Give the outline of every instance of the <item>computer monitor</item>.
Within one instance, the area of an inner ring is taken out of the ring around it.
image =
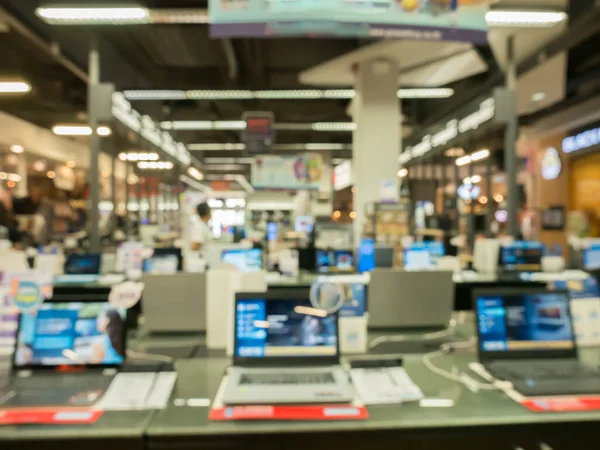
[[[512,290],[496,289],[474,292],[480,355],[484,358],[488,355],[502,355],[512,357],[525,354],[542,356],[552,352],[564,353],[565,355],[576,354],[575,340],[569,306],[569,293],[565,291],[549,291],[537,288],[533,289],[521,288]]]
[[[600,244],[591,244],[588,248],[583,250],[583,265],[585,270],[600,270]]]
[[[376,261],[375,246],[374,239],[361,239],[359,246],[357,250],[357,267],[359,272],[362,273],[367,272],[373,270],[376,266]]]
[[[22,313],[19,317],[19,325],[13,367],[21,369],[28,367],[53,367],[67,365],[115,366],[120,364],[125,360],[126,310],[114,307],[105,299],[96,301],[89,300],[80,302],[67,300],[63,301],[57,300],[45,301],[36,311]]]
[[[224,262],[230,263],[239,269],[244,272],[260,271],[262,268],[262,250],[258,249],[231,249],[222,251],[221,260]]]
[[[86,253],[84,254],[72,254],[67,257],[64,268],[64,273],[68,275],[100,275],[101,271],[101,253]]]
[[[437,262],[445,253],[445,249],[443,243],[438,241],[427,241],[429,242],[414,243],[404,251],[404,265],[406,270],[416,270],[431,269],[437,267]]]
[[[352,250],[317,250],[316,255],[316,262],[317,272],[322,273],[347,272],[351,272],[355,270],[354,261],[354,256]]]
[[[316,309],[311,305],[308,289],[300,289],[301,295],[286,295],[286,291],[269,292],[260,294],[236,294],[235,319],[235,333],[234,354],[235,358],[305,358],[336,357],[338,353],[338,323],[336,314],[327,315],[324,311]]]
[[[500,260],[498,265],[506,272],[538,272],[542,270],[541,261],[543,256],[544,250],[543,244],[539,242],[521,241],[516,241],[512,243],[501,247],[499,255]]]

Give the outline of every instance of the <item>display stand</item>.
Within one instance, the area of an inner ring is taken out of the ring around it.
[[[376,244],[386,244],[394,247],[394,266],[401,266],[403,258],[403,249],[402,240],[410,235],[411,204],[409,200],[400,200],[399,202],[393,203],[375,203],[372,222],[372,229],[370,232]]]

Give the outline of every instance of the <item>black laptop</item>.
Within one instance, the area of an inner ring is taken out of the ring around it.
[[[498,379],[510,381],[516,390],[526,396],[600,394],[600,373],[579,363],[572,320],[569,308],[570,299],[568,291],[549,291],[542,288],[526,288],[510,289],[496,288],[487,290],[474,290],[474,297],[479,343],[478,347],[480,360],[488,372]]]
[[[107,295],[94,299],[82,301],[56,298],[45,301],[37,311],[20,314],[13,358],[13,371],[11,384],[0,395],[0,404],[15,406],[63,404],[74,406],[89,405],[95,403],[108,387],[117,370],[125,360],[126,339],[125,310],[115,308],[108,302]]]

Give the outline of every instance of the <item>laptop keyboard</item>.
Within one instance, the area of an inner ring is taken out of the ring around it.
[[[307,373],[266,374],[241,374],[240,385],[289,385],[312,384],[334,384],[335,380],[332,373]]]
[[[101,389],[108,387],[113,377],[103,375],[89,376],[84,375],[82,376],[34,376],[24,378],[17,378],[15,381],[15,386],[17,389],[38,390],[52,389],[53,390],[71,389],[75,391],[83,391]]]
[[[583,366],[576,364],[550,364],[541,365],[528,365],[520,367],[502,367],[494,368],[493,372],[497,376],[510,379],[527,378],[540,380],[551,379],[562,379],[600,376],[596,372]]]

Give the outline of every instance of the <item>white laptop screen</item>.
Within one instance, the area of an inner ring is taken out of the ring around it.
[[[574,334],[569,311],[569,297],[567,292],[543,292],[527,294],[497,295],[491,294],[477,297],[477,323],[480,339],[480,348],[482,352],[507,352],[571,350],[575,348]]]
[[[125,353],[125,310],[117,310],[106,301],[90,302],[44,302],[37,311],[21,314],[19,320],[19,329],[14,363],[16,368],[31,366],[53,367],[64,365],[117,365],[123,362]]]
[[[337,323],[335,315],[326,315],[323,311],[313,308],[309,300],[269,300],[252,298],[254,299],[238,299],[236,306],[236,356],[241,358],[337,356]]]

